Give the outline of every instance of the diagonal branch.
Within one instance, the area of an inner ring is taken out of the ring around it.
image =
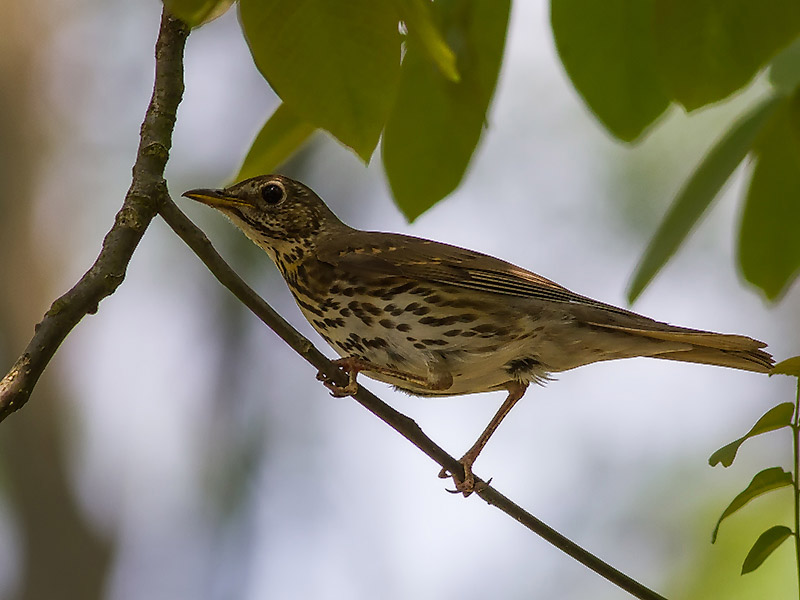
[[[329,376],[336,383],[344,386],[347,382],[347,376],[330,362],[310,341],[297,331],[265,302],[260,296],[241,279],[216,251],[204,233],[191,222],[165,192],[160,198],[159,212],[166,222],[203,262],[215,277],[258,317],[264,323],[275,332],[294,350],[320,371]],[[526,511],[489,485],[480,485],[477,494],[484,500],[510,516],[527,528],[587,567],[637,598],[644,600],[665,600],[662,596],[621,572],[581,547]],[[463,478],[463,466],[425,434],[416,422],[391,407],[360,384],[359,389],[353,397],[359,403],[386,423],[446,470]],[[486,483],[476,477],[476,482]]]
[[[183,93],[183,50],[189,30],[183,23],[163,12],[155,51],[156,63],[154,91],[141,128],[139,149],[133,170],[132,183],[113,225],[106,235],[100,252],[95,262],[74,287],[55,301],[35,329],[33,337],[23,353],[0,382],[0,421],[23,406],[30,396],[39,378],[63,340],[85,315],[95,313],[101,300],[113,293],[123,281],[130,260],[146,229],[157,212],[156,199],[165,188],[163,173],[169,154],[177,109]]]

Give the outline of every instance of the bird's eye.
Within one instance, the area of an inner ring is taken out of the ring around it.
[[[285,195],[285,189],[280,185],[275,183],[271,183],[264,186],[261,191],[262,197],[267,204],[272,205],[276,205],[284,199]]]

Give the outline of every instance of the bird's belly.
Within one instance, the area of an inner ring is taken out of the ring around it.
[[[420,395],[459,395],[505,388],[513,381],[529,382],[547,378],[547,369],[537,361],[534,351],[536,332],[527,315],[510,310],[489,314],[476,304],[448,298],[439,289],[435,294],[401,294],[388,299],[374,298],[354,298],[346,303],[336,302],[333,308],[321,315],[300,303],[301,309],[308,320],[341,357],[355,356],[384,371],[364,371],[364,375],[394,385],[403,390]],[[445,380],[449,385],[442,387],[436,384]]]

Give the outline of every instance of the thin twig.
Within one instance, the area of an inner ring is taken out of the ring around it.
[[[55,301],[35,329],[33,337],[23,353],[0,382],[0,421],[26,404],[39,378],[63,340],[85,315],[95,313],[101,300],[113,293],[123,281],[131,257],[157,209],[155,200],[165,188],[163,173],[168,157],[177,109],[183,93],[183,50],[189,30],[183,23],[163,13],[156,48],[156,71],[153,95],[142,124],[139,149],[133,170],[132,183],[113,225],[105,237],[100,253],[92,266],[72,289]]]
[[[166,193],[160,198],[159,213],[175,232],[194,252],[221,283],[227,288],[263,322],[274,331],[294,350],[315,367],[341,385],[347,384],[347,376],[335,366],[301,334],[279,315],[251,288],[242,280],[215,250],[205,234],[192,223],[171,200]],[[621,572],[581,547],[526,511],[496,490],[476,477],[476,482],[480,482],[478,495],[489,504],[504,512],[533,532],[578,561],[637,598],[644,600],[665,600],[662,596]],[[446,470],[463,478],[463,466],[425,434],[416,422],[391,407],[361,385],[353,398],[385,422]]]

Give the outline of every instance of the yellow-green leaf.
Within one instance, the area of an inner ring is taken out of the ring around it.
[[[635,140],[669,106],[670,98],[663,86],[656,67],[655,47],[652,34],[653,0],[551,0],[551,24],[557,49],[563,65],[573,84],[591,110],[612,134],[625,141]]]
[[[281,104],[266,122],[255,139],[236,177],[237,181],[260,175],[272,173],[282,164],[291,157],[310,136],[316,130],[313,126],[299,119],[285,104]]]
[[[775,57],[771,64],[769,72],[769,79],[772,84],[782,92],[790,95],[800,83],[800,38],[798,38]]]
[[[712,533],[712,544],[716,541],[720,525],[723,520],[744,506],[751,500],[770,491],[792,485],[793,479],[791,473],[785,471],[780,467],[774,467],[763,470],[754,476],[751,482],[746,489],[739,493],[724,511],[720,517]]]
[[[667,214],[651,240],[634,273],[628,292],[629,301],[633,302],[674,254],[715,198],[726,181],[750,151],[757,136],[779,104],[779,96],[772,96],[760,102],[740,117],[736,121],[700,162],[675,199]]]
[[[800,3],[795,0],[772,0],[759,2],[751,0],[655,0],[655,38],[661,74],[672,97],[690,110],[721,100],[747,84],[777,53],[795,39],[800,31]]]
[[[383,164],[396,202],[408,219],[412,220],[455,189],[462,179],[481,135],[495,87],[502,59],[511,0],[438,0],[432,6],[434,21],[445,38],[460,40],[456,50],[458,70],[462,79],[457,83],[449,80],[427,58],[425,50],[413,37],[408,40],[397,101],[386,128],[382,145]]]
[[[780,374],[792,376],[800,378],[800,356],[795,356],[780,362],[773,367],[769,374],[772,375]]]
[[[429,0],[396,0],[403,21],[406,25],[409,35],[417,39],[420,46],[445,77],[451,81],[458,83],[460,76],[456,64],[456,58],[455,54],[442,37],[431,17]]]
[[[794,412],[794,404],[790,402],[786,402],[778,405],[767,411],[745,435],[719,449],[712,454],[709,459],[709,463],[712,467],[719,463],[728,468],[732,463],[740,446],[749,438],[768,432],[789,426]]]
[[[762,290],[769,299],[776,300],[785,292],[800,272],[800,93],[795,93],[793,97],[786,99],[772,117],[754,146],[756,160],[747,194],[740,231],[738,253],[739,264],[746,279]]]
[[[165,5],[171,14],[179,18],[192,27],[196,27],[206,23],[220,16],[230,8],[234,0],[164,0]]]
[[[792,533],[791,529],[785,526],[774,526],[763,533],[754,544],[744,561],[741,573],[742,575],[753,571],[759,567],[769,555],[781,545]]]
[[[371,0],[349,0],[345,2],[333,2],[329,0],[240,0],[241,22],[256,65],[276,93],[301,120],[328,131],[367,162],[371,157],[395,100],[400,68],[401,37],[398,30],[399,16],[394,3]]]

